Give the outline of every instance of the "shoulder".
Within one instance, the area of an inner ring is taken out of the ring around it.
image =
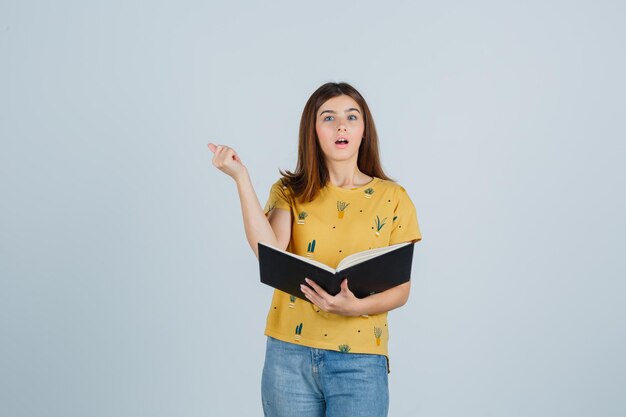
[[[400,194],[404,193],[405,195],[407,192],[405,188],[399,184],[393,181],[381,179],[378,179],[378,183],[377,184],[382,190],[387,191],[394,193]]]
[[[381,179],[379,182],[383,188],[383,194],[389,196],[388,198],[396,204],[396,207],[402,206],[413,207],[413,202],[407,191],[403,186],[398,183],[392,181],[386,180]]]
[[[273,183],[271,187],[274,188],[281,189],[279,190],[284,190],[285,192],[289,191],[288,182],[286,178],[284,177],[280,177]]]
[[[288,182],[284,177],[281,177],[273,183],[270,189],[270,193],[275,196],[281,199],[291,203],[293,198],[293,194]]]

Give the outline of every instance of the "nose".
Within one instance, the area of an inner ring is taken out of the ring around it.
[[[338,127],[338,131],[345,131],[343,132],[347,131],[347,128],[346,127],[342,122]]]

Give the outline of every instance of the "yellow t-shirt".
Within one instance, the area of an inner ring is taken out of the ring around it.
[[[373,178],[372,182],[360,187],[347,189],[327,184],[312,202],[306,203],[295,201],[289,189],[279,180],[272,185],[269,197],[264,209],[265,215],[275,209],[289,210],[292,214],[292,232],[287,251],[314,259],[335,268],[343,258],[353,253],[403,242],[421,240],[415,207],[404,188],[394,182]],[[267,318],[265,334],[285,342],[296,343],[311,347],[353,353],[381,354],[388,357],[388,334],[387,313],[367,316],[349,317],[324,312],[311,303],[275,289]]]

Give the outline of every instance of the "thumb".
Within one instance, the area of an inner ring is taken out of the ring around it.
[[[209,150],[214,153],[215,153],[215,152],[217,148],[216,144],[210,143],[208,145]]]
[[[344,292],[351,292],[348,287],[348,280],[347,278],[343,280],[341,284],[341,291]]]

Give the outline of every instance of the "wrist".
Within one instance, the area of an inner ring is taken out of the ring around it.
[[[237,185],[241,185],[243,183],[247,181],[249,181],[249,176],[246,168],[242,167],[241,171],[237,173],[232,176],[233,180],[235,181]]]
[[[348,315],[356,317],[360,316],[367,315],[365,298],[363,299],[355,298],[348,313]]]

